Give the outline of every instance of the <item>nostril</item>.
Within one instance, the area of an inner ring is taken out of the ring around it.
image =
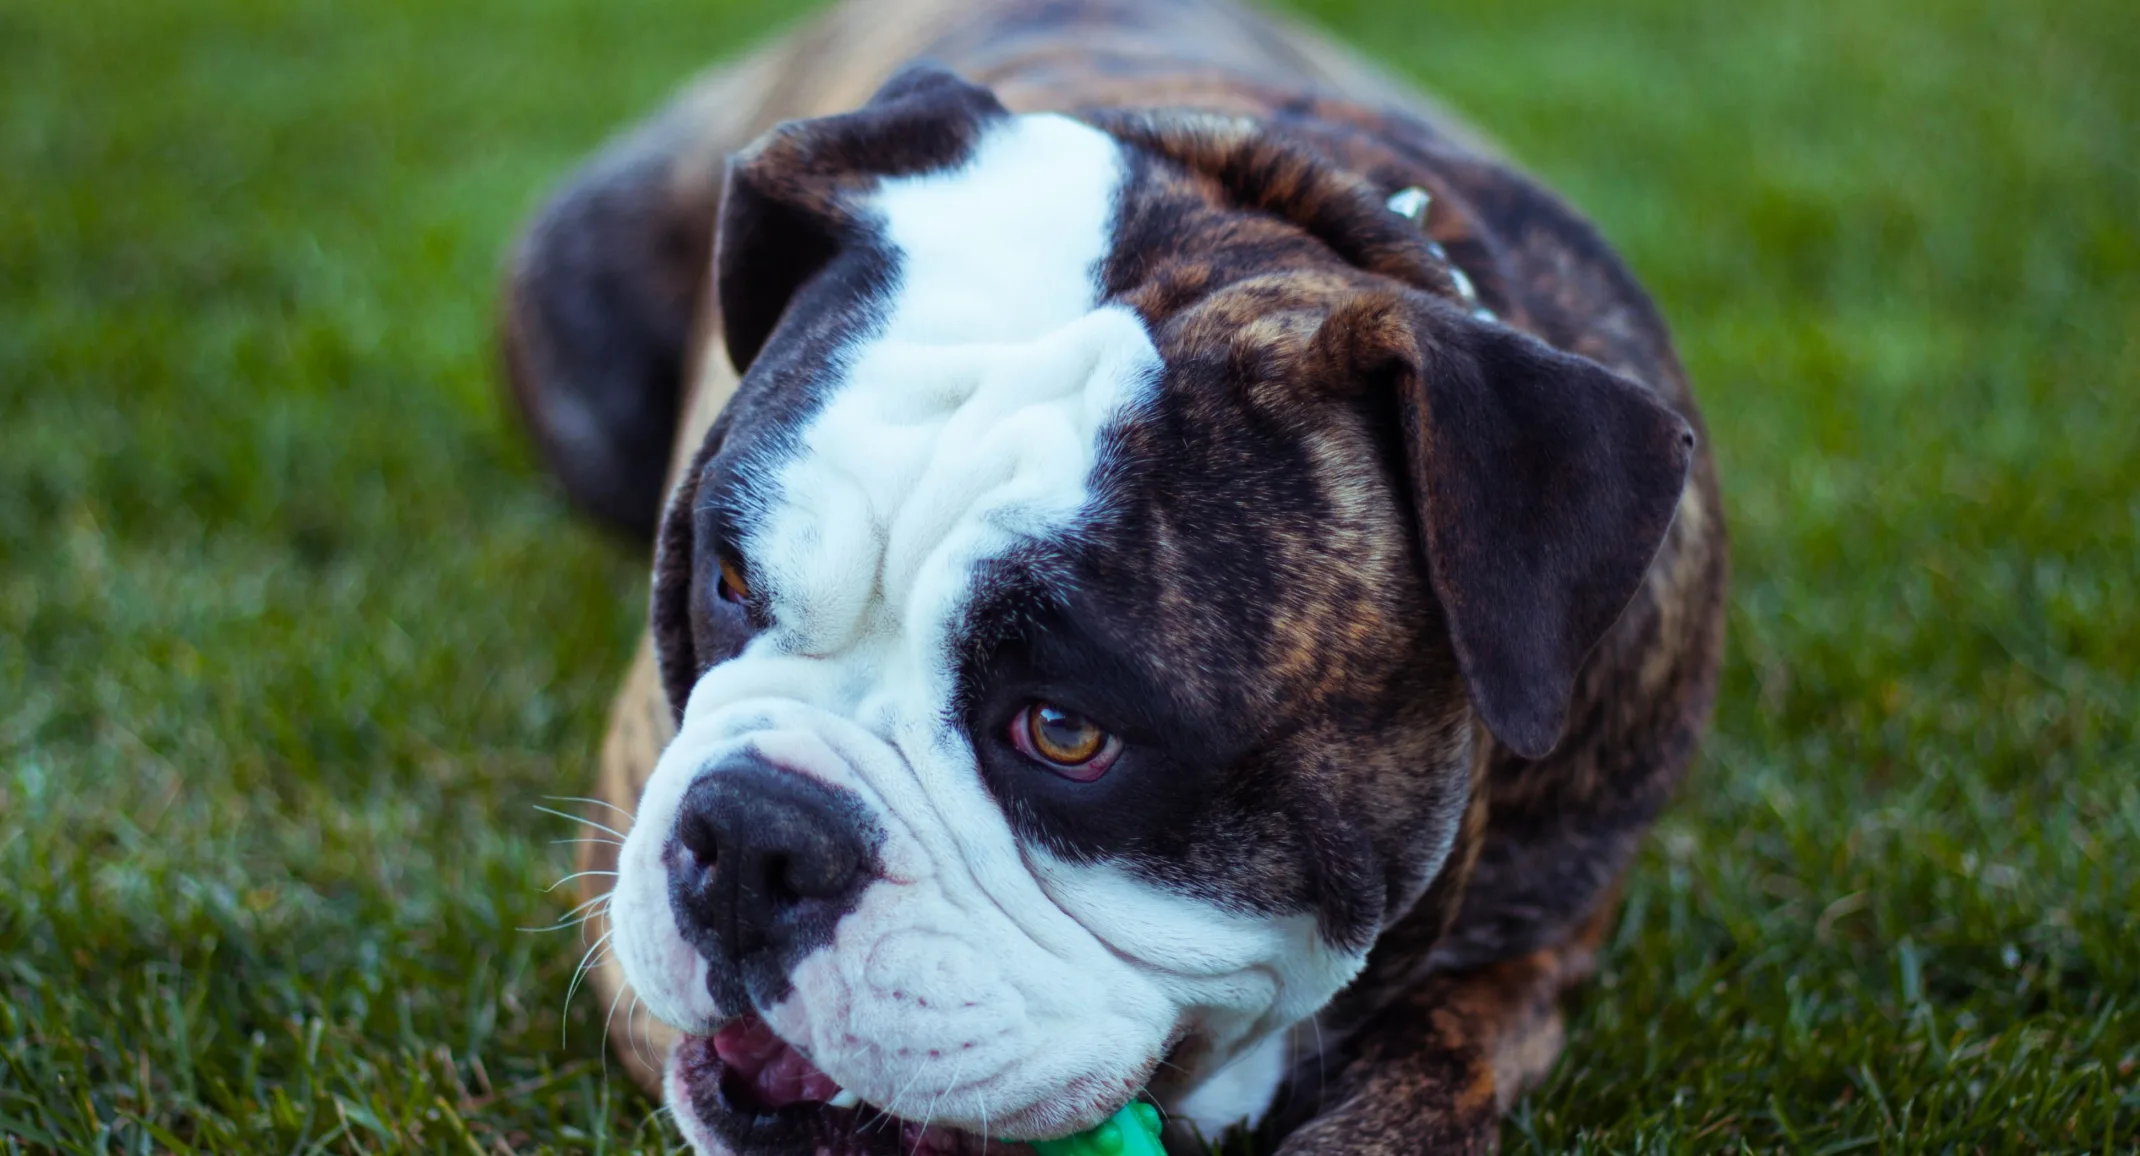
[[[790,904],[803,897],[802,893],[795,885],[793,860],[787,855],[780,853],[770,853],[764,859],[764,884],[768,897],[777,904],[784,905]]]
[[[720,838],[713,817],[702,810],[688,810],[679,816],[677,831],[678,842],[689,852],[698,867],[709,871],[718,861]]]

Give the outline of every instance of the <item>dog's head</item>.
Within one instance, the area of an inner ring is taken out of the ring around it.
[[[926,68],[904,73],[859,112],[777,129],[731,163],[716,240],[715,277],[725,343],[743,383],[674,490],[659,534],[653,616],[664,682],[681,719],[629,829],[610,915],[625,973],[653,1013],[687,1033],[669,1065],[669,1098],[704,1150],[857,1152],[1052,1137],[1094,1124],[1149,1085],[1208,1125],[1262,1109],[1285,1064],[1285,1038],[1354,977],[1380,931],[1406,912],[1446,863],[1467,805],[1479,728],[1521,754],[1541,755],[1558,737],[1579,665],[1633,592],[1668,525],[1690,455],[1688,427],[1638,385],[1460,308],[1431,246],[1370,187],[1235,121],[1010,116],[987,91]]]

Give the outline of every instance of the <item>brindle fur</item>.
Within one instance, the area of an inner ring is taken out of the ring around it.
[[[1477,283],[1483,301],[1511,324],[1644,383],[1699,430],[1700,419],[1661,320],[1626,270],[1579,217],[1498,159],[1477,135],[1314,34],[1207,0],[852,0],[809,26],[701,80],[663,116],[603,154],[538,222],[517,264],[505,336],[516,397],[572,495],[598,514],[641,533],[737,384],[704,283],[723,160],[779,121],[855,108],[901,63],[928,56],[991,88],[1012,111],[1157,109],[1251,119],[1309,140],[1334,167],[1387,189],[1419,184],[1435,196],[1427,227]],[[1382,1153],[1492,1149],[1500,1111],[1548,1069],[1560,1045],[1559,995],[1585,976],[1627,860],[1692,758],[1711,705],[1719,657],[1727,555],[1714,474],[1704,438],[1669,530],[1636,595],[1582,668],[1561,742],[1543,759],[1525,759],[1478,730],[1470,806],[1454,853],[1407,914],[1380,933],[1365,972],[1320,1018],[1328,1049],[1304,1062],[1281,1092],[1261,1138],[1290,1152]],[[1126,301],[1185,340],[1204,324],[1232,329],[1241,357],[1322,357],[1285,328],[1287,307],[1329,300],[1331,273],[1273,266],[1270,246],[1244,245],[1241,268],[1228,268],[1226,246],[1206,243],[1108,273]],[[643,640],[616,703],[602,757],[598,797],[629,810],[675,726],[651,644]],[[654,1088],[669,1032],[638,1012],[616,963],[594,968],[619,1055],[643,1087]],[[651,347],[625,351],[625,375],[573,373],[596,360],[569,346],[572,332],[634,333]],[[614,846],[588,843],[580,867],[613,870]],[[1303,621],[1295,628],[1305,656],[1330,624]],[[666,467],[641,447],[670,444]]]

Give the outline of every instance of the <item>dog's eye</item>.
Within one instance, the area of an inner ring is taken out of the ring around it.
[[[719,564],[718,594],[721,599],[728,602],[739,604],[748,603],[750,596],[750,589],[738,566],[728,558],[722,558]]]
[[[1122,742],[1086,717],[1040,701],[1026,706],[1010,721],[1011,739],[1016,749],[1055,772],[1077,781],[1090,783],[1103,775],[1119,755]]]

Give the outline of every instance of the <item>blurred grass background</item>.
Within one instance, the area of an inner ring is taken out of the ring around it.
[[[497,407],[488,345],[496,267],[513,226],[574,159],[708,60],[788,18],[783,3],[706,0],[0,0],[0,1150],[19,1151],[658,1151],[675,1134],[603,1061],[600,1006],[565,997],[577,936],[529,931],[561,917],[570,825],[534,809],[544,795],[581,792],[611,687],[643,613],[645,561],[568,518]],[[1738,4],[1321,0],[1302,9],[1449,98],[1599,221],[1661,300],[1706,403],[1736,539],[1729,669],[1711,753],[1641,860],[1599,985],[1580,1003],[1566,1059],[1505,1130],[1511,1150],[2069,1151],[2140,1146],[2140,100],[2140,7],[2127,0],[1752,0]]]

